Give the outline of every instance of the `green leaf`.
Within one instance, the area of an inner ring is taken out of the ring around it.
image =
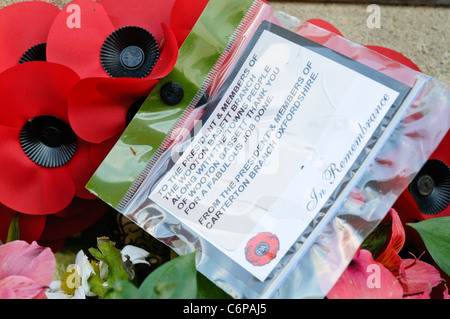
[[[88,282],[90,289],[90,291],[99,296],[102,297],[104,296],[103,286],[103,282],[102,281],[98,275],[94,275],[88,278]]]
[[[439,217],[415,223],[406,224],[414,228],[418,232],[430,254],[436,263],[446,274],[450,275],[450,217]]]
[[[125,281],[121,280],[123,281],[117,281],[112,287],[114,291],[113,296],[113,298],[118,299],[140,299],[140,292],[138,288],[133,284],[131,282]]]
[[[142,283],[139,289],[141,298],[148,299],[195,299],[197,295],[197,271],[195,265],[195,253],[191,253],[183,256],[178,257],[172,260],[167,262],[153,271]]]
[[[231,299],[231,296],[226,293],[206,277],[200,273],[198,271],[197,278],[198,291],[197,294],[197,299]]]
[[[17,240],[19,240],[19,236],[20,232],[19,233],[18,216],[20,215],[16,214],[13,218],[10,224],[9,228],[6,242],[11,242]]]
[[[361,248],[364,249],[368,250],[373,254],[377,252],[384,244],[386,240],[387,235],[392,226],[392,222],[381,222],[366,238],[361,245]]]
[[[100,261],[103,261],[108,267],[108,273],[105,286],[104,284],[101,293],[98,292],[98,286],[101,281],[99,274],[94,275],[91,279],[90,284],[95,286],[97,290],[96,292],[100,297],[107,298],[114,298],[114,291],[112,288],[117,281],[125,280],[126,282],[129,278],[129,274],[124,265],[121,252],[115,247],[115,243],[109,240],[109,238],[104,237],[100,237],[97,241],[98,249],[90,248],[89,251],[93,257]]]

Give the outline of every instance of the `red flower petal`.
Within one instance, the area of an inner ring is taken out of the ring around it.
[[[80,197],[84,199],[96,199],[97,197],[90,192],[85,187],[97,168],[91,161],[90,156],[90,148],[91,144],[84,141],[78,138],[77,145],[77,149],[74,156],[65,166],[71,174],[72,180],[75,186],[76,190],[75,196]]]
[[[47,168],[41,167],[29,160],[21,148],[19,141],[20,130],[0,126],[0,147],[3,151],[0,161],[0,174],[2,177],[0,180],[0,202],[13,209],[20,212],[25,212],[29,214],[52,214],[66,207],[71,201],[75,193],[75,187],[68,171],[64,166],[56,168]]]
[[[173,4],[175,0],[167,0],[163,1],[155,0],[129,0],[125,1],[121,0],[98,0],[98,3],[102,5],[109,16],[116,30],[117,29],[124,26],[138,26],[146,29],[151,32],[158,42],[159,43],[163,38],[164,34],[161,25],[162,22],[169,23],[170,15]],[[196,1],[191,2],[195,3]]]
[[[177,61],[178,55],[178,42],[176,37],[171,28],[167,24],[163,23],[162,27],[164,31],[164,40],[161,47],[161,54],[155,66],[147,78],[152,79],[158,79],[162,78],[166,76],[171,72],[175,65]]]
[[[60,217],[64,217],[63,218],[72,216],[77,215],[88,209],[95,201],[91,200],[82,199],[77,197],[74,197],[74,198],[68,207],[53,215]]]
[[[109,210],[109,206],[100,200],[85,200],[85,205],[79,202],[76,198],[73,202],[74,206],[69,206],[66,210],[67,216],[62,216],[52,215],[47,217],[47,221],[44,229],[39,241],[40,244],[47,242],[55,241],[65,239],[78,233],[84,230],[96,222]],[[73,209],[73,213],[68,212]],[[83,205],[85,208],[80,210]]]
[[[24,53],[33,46],[47,41],[48,32],[53,21],[60,11],[58,7],[50,3],[39,1],[25,1],[27,2],[16,3],[5,7],[0,10],[0,72],[18,64],[19,60]]]
[[[331,24],[328,22],[324,20],[320,19],[310,19],[306,21],[317,26],[321,28],[325,29],[338,35],[343,36],[341,32]]]
[[[54,116],[68,122],[67,105],[67,98],[74,85],[79,81],[79,77],[71,70],[64,66],[52,63],[44,62],[33,62],[31,63],[25,63],[9,69],[0,74],[0,94],[2,101],[2,106],[0,109],[0,125],[17,128],[21,129],[28,120],[40,115],[49,115]]]
[[[126,115],[129,108],[134,102],[140,98],[147,96],[157,82],[153,80],[122,78],[91,78],[81,80],[74,88],[69,98],[69,114],[71,126],[78,136],[88,141],[95,143],[99,143],[108,139],[123,131],[126,126]]]
[[[403,259],[403,266],[405,270],[402,280],[404,292],[406,295],[432,291],[430,290],[439,284],[443,281],[438,270],[436,268],[429,264],[416,259]]]
[[[92,77],[108,77],[101,64],[100,59],[100,52],[104,41],[115,28],[102,5],[90,0],[76,0],[69,3],[56,18],[49,32],[47,44],[47,60],[65,65],[73,69],[81,78]],[[79,27],[71,24],[72,19],[76,18],[79,12],[80,23]]]
[[[36,215],[20,214],[18,222],[19,226],[19,232],[20,240],[27,241],[25,242],[31,243],[38,240],[40,237],[44,228],[46,220],[46,215]]]
[[[6,242],[8,235],[10,225],[12,220],[17,213],[17,212],[1,204],[0,205],[0,240],[2,243],[6,243]]]
[[[371,253],[366,250],[361,250],[355,254],[353,259],[342,275],[331,290],[327,293],[327,298],[332,299],[400,299],[403,295],[403,290],[400,284],[390,271],[381,264],[373,260]]]
[[[384,251],[383,250],[376,259],[376,261],[381,263],[393,273],[397,276],[401,270],[400,267],[400,258],[398,254],[401,250],[405,242],[405,232],[401,221],[399,216],[395,210],[391,208],[389,212],[392,218],[392,222],[391,233],[389,241]]]
[[[188,30],[192,29],[202,13],[209,1],[210,0],[199,0],[195,1],[187,0],[176,0],[173,6],[170,18],[170,25],[179,28],[188,29]]]
[[[115,145],[121,136],[121,134],[120,133],[115,136],[101,143],[97,144],[92,144],[91,147],[91,161],[95,164],[93,165],[99,166],[103,161],[108,154]]]
[[[420,72],[420,70],[418,66],[411,61],[411,60],[400,53],[391,49],[383,47],[371,45],[367,45],[366,47],[371,49],[383,55],[408,67],[412,69]]]
[[[174,31],[179,42],[179,45],[181,45],[199,18],[208,3],[209,0],[198,0],[194,1],[186,0],[176,0],[173,6],[170,18],[170,24]]]

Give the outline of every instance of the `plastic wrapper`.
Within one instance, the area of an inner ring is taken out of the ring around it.
[[[340,36],[281,12],[274,12],[268,4],[258,1],[210,1],[180,50],[179,60],[172,73],[152,92],[119,141],[94,175],[87,187],[135,223],[181,255],[197,251],[197,269],[234,298],[323,298],[338,279],[367,235],[376,227],[446,134],[450,125],[449,85],[416,71]],[[161,99],[159,90],[166,82],[178,82],[184,89],[184,97],[177,105],[168,107]]]

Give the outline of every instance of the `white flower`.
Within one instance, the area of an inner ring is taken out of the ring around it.
[[[126,260],[126,256],[128,256],[133,265],[134,264],[143,263],[149,265],[151,264],[144,259],[149,256],[149,253],[145,250],[141,248],[131,245],[127,245],[121,250],[122,258],[125,263]]]
[[[50,285],[48,290],[46,293],[47,298],[52,299],[84,299],[88,296],[95,296],[95,293],[90,292],[90,288],[87,280],[95,272],[87,257],[81,249],[76,255],[75,264],[67,266],[67,272],[62,276],[61,281],[53,281]]]
[[[75,290],[75,294],[73,296],[65,293],[61,290],[61,281],[52,281],[50,285],[49,284],[49,289],[47,290],[46,295],[48,299],[84,299],[86,298],[83,290],[81,287]]]
[[[84,299],[88,296],[93,296],[97,295],[90,291],[88,280],[92,274],[95,274],[94,268],[88,258],[82,250],[77,253],[74,265],[69,265],[66,273],[62,276],[61,281],[53,281],[50,285],[46,293],[47,299]],[[150,264],[144,259],[150,254],[142,248],[130,245],[126,245],[121,251],[122,259],[125,263],[128,257],[133,264],[144,263],[148,265]],[[104,262],[99,262],[100,277],[102,280],[106,280],[108,273],[108,267]]]

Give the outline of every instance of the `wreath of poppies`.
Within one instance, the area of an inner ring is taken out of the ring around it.
[[[0,147],[3,153],[0,162],[0,241],[6,242],[11,222],[17,217],[21,240],[37,241],[56,250],[63,246],[64,239],[85,229],[99,220],[109,207],[85,189],[85,185],[133,117],[143,101],[160,79],[171,71],[177,59],[179,48],[208,1],[171,0],[167,1],[131,0],[126,2],[115,0],[74,0],[61,9],[51,3],[39,1],[29,1],[13,4],[0,10],[0,96]]]

